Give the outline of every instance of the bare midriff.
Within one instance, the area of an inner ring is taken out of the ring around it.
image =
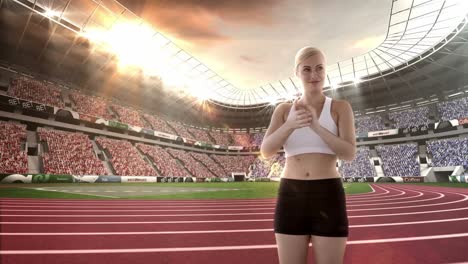
[[[336,163],[337,159],[336,155],[325,154],[319,153],[305,153],[286,158],[285,166],[280,177],[284,178],[306,180],[313,180],[333,178],[339,178],[341,177],[336,168]]]

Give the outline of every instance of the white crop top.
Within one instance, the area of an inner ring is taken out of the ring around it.
[[[286,158],[300,154],[307,153],[318,153],[335,154],[323,140],[318,134],[309,127],[302,127],[294,130],[287,139],[283,145],[285,153]],[[320,125],[328,130],[333,134],[337,135],[337,126],[332,118],[331,113],[331,106],[332,98],[326,97],[324,105],[318,121],[319,121]]]

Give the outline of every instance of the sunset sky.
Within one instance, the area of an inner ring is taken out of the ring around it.
[[[295,54],[300,48],[310,45],[321,48],[327,56],[328,63],[332,63],[362,54],[377,46],[384,40],[390,16],[391,0],[330,0],[326,1],[308,0],[270,0],[252,1],[230,0],[200,0],[196,1],[184,0],[171,1],[165,0],[118,0],[125,6],[148,22],[158,31],[238,88],[249,89],[293,76],[294,58]]]

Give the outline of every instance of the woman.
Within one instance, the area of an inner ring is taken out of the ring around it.
[[[324,81],[326,77],[325,68],[325,55],[319,50],[312,47],[305,47],[298,52],[295,58],[295,73],[303,85],[302,97],[292,103],[282,103],[276,107],[261,146],[261,154],[265,159],[275,155],[284,144],[286,163],[281,176],[275,213],[274,225],[280,263],[307,263],[308,242],[312,242],[316,263],[342,263],[344,256],[349,227],[346,209],[346,200],[341,178],[336,169],[337,158],[349,161],[354,159],[356,151],[354,119],[352,108],[348,102],[341,100],[333,100],[323,94]]]

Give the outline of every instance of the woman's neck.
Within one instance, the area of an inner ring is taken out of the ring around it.
[[[306,93],[302,95],[300,101],[305,104],[307,105],[314,106],[324,104],[324,103],[326,99],[324,94],[320,93],[313,94],[307,93]]]

